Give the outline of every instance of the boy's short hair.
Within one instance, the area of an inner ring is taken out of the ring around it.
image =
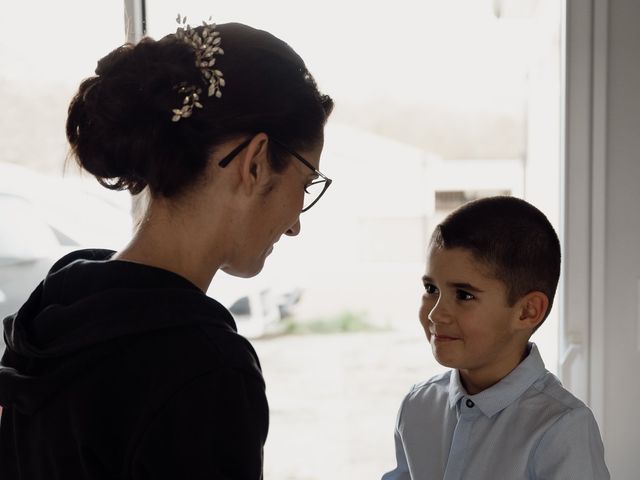
[[[496,278],[505,283],[507,290],[507,302],[511,307],[523,296],[533,291],[543,292],[549,298],[549,306],[544,318],[546,319],[552,306],[560,273],[561,252],[559,239],[552,225],[542,212],[524,200],[507,196],[495,196],[472,201],[463,205],[451,213],[435,229],[430,242],[430,248],[463,248],[469,250],[475,258],[485,264]]]

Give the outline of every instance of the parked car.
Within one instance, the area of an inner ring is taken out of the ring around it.
[[[60,257],[78,246],[73,240],[54,230],[43,218],[36,208],[25,198],[10,194],[0,194],[0,319],[17,311],[46,274],[54,262]],[[0,351],[4,350],[4,339],[0,343]]]
[[[207,294],[228,308],[233,316],[240,334],[248,338],[258,338],[271,334],[279,332],[284,318],[290,315],[293,307],[300,298],[300,289],[277,291],[271,286],[263,281],[259,277],[250,279],[239,278],[228,275],[223,272],[218,272],[212,282]]]
[[[102,190],[96,182],[72,177],[58,178],[44,175],[19,165],[0,162],[0,320],[16,312],[58,259],[73,250],[91,247],[119,248],[129,238],[131,230],[131,220],[124,192],[107,192],[107,196],[102,196]],[[0,351],[4,351],[4,341],[0,337]]]

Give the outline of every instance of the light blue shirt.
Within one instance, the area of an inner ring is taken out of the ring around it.
[[[597,424],[589,408],[565,389],[554,375],[547,371],[535,344],[530,343],[530,353],[512,372],[495,385],[475,395],[468,395],[460,380],[459,372],[455,370],[436,376],[425,382],[414,386],[402,402],[396,423],[395,438],[397,467],[383,476],[381,480],[517,480],[521,479],[578,480],[609,480],[610,476],[604,461],[604,449]]]

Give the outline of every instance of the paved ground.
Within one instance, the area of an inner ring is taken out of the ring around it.
[[[252,341],[262,361],[271,409],[271,426],[265,454],[265,480],[330,480],[379,479],[383,472],[394,467],[393,427],[400,401],[411,385],[443,370],[433,359],[421,332],[417,328],[415,332],[389,332],[285,336]]]

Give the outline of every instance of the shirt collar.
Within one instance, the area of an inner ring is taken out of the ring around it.
[[[453,409],[464,396],[470,398],[486,416],[491,417],[505,408],[522,395],[546,370],[542,359],[536,345],[530,341],[528,345],[529,353],[525,359],[512,371],[495,385],[475,395],[468,395],[461,381],[459,371],[455,370],[450,374],[449,391],[449,403]]]

